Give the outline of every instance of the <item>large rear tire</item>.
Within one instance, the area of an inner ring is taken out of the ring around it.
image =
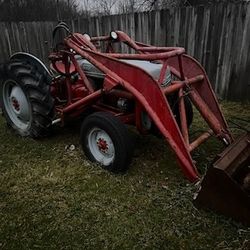
[[[54,101],[50,94],[50,82],[44,72],[40,72],[37,67],[24,60],[14,60],[14,59],[3,65],[0,83],[0,104],[2,108],[3,114],[6,119],[8,125],[18,134],[22,136],[29,136],[35,138],[46,136],[49,133],[54,115]]]
[[[192,125],[193,119],[193,109],[192,104],[188,97],[186,95],[184,98],[184,102],[185,106],[187,123],[188,129]],[[179,127],[181,126],[180,115],[178,101],[178,99],[171,97],[170,97],[168,101],[170,105],[172,111],[176,121]],[[152,124],[150,131],[152,134],[160,138],[163,136],[155,124]]]

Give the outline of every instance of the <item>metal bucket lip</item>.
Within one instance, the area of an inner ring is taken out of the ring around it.
[[[250,190],[243,187],[242,178],[249,178],[250,182],[250,171],[248,171],[250,163],[250,134],[249,132],[241,136],[220,154],[220,158],[214,162],[214,163],[208,170],[206,174],[198,185],[199,189],[194,198],[194,202],[195,206],[213,210],[221,214],[223,214],[236,220],[247,226],[250,226]],[[243,177],[241,177],[241,171]]]

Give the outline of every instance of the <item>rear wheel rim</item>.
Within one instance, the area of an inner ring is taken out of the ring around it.
[[[91,129],[88,134],[87,137],[88,146],[91,153],[97,162],[105,166],[107,166],[111,164],[114,160],[115,156],[115,149],[114,144],[110,136],[103,130],[99,128],[95,127],[96,128]]]
[[[3,87],[3,105],[4,103],[5,110],[9,118],[16,127],[21,130],[27,130],[29,127],[31,123],[31,109],[29,101],[21,87],[14,81],[12,80],[8,80],[4,82]]]

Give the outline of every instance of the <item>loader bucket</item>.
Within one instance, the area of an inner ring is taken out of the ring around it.
[[[216,211],[227,216],[231,217],[236,220],[247,226],[250,226],[250,132],[241,137],[227,148],[223,153],[218,156],[219,158],[208,170],[201,183],[200,189],[194,200],[194,204],[199,207],[205,207]]]

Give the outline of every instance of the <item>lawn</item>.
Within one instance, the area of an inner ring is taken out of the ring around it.
[[[70,128],[57,128],[52,137],[37,141],[27,138],[21,138],[13,134],[7,127],[1,116],[0,123],[0,249],[174,249],[250,249],[250,229],[230,219],[212,212],[196,209],[192,203],[192,197],[197,187],[187,181],[181,173],[173,155],[164,141],[153,136],[145,136],[135,135],[136,143],[134,157],[129,170],[125,175],[113,175],[87,161],[79,145],[79,133],[77,125]],[[194,152],[194,157],[201,172],[205,171],[216,154],[220,152],[223,146],[214,139],[210,139],[207,143]],[[224,112],[227,118],[231,119],[236,117],[250,121],[250,104],[227,103],[222,104]],[[203,125],[196,115],[190,133],[203,129]],[[250,124],[238,119],[237,122],[250,128]],[[75,144],[75,149],[71,150],[69,146]]]

